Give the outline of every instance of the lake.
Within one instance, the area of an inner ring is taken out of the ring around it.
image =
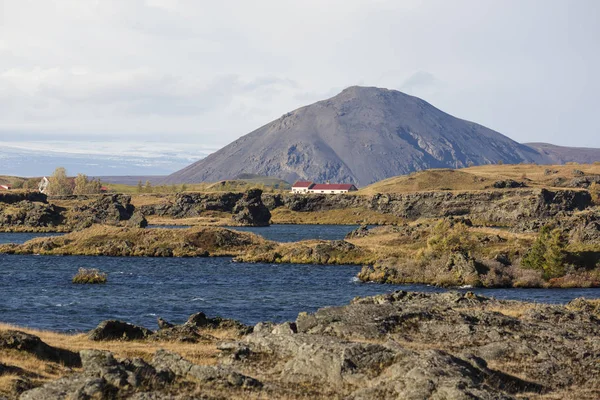
[[[0,321],[31,327],[61,331],[76,331],[89,330],[105,319],[119,319],[156,329],[156,317],[160,316],[172,322],[183,323],[190,314],[202,311],[209,315],[237,319],[248,324],[269,320],[279,322],[295,319],[299,311],[313,311],[324,306],[347,304],[354,296],[368,296],[400,289],[432,292],[445,290],[424,285],[384,285],[358,282],[355,277],[361,267],[354,266],[335,266],[235,263],[229,258],[135,258],[64,256],[0,255]],[[600,289],[475,289],[477,293],[501,298],[553,303],[564,303],[576,297],[600,297]],[[103,285],[73,285],[70,280],[79,267],[98,268],[108,273],[108,282]]]
[[[328,266],[287,264],[235,263],[229,258],[155,258],[11,255],[0,255],[0,321],[23,326],[61,331],[87,331],[106,319],[118,319],[156,329],[156,317],[160,316],[174,323],[183,323],[190,314],[202,311],[209,315],[237,319],[249,325],[268,320],[276,322],[294,320],[300,311],[314,311],[320,307],[346,304],[356,296],[368,296],[398,290],[437,292],[446,290],[425,285],[386,285],[358,282],[355,277],[360,270],[360,266]],[[318,238],[323,239],[341,239],[357,226],[351,225],[275,225],[264,228],[231,228],[261,234],[267,239],[289,241]],[[565,303],[577,297],[600,297],[600,289],[472,289],[477,293],[504,299],[513,299],[549,303]],[[108,283],[103,285],[73,285],[70,280],[80,267],[97,268],[108,273]],[[0,233],[0,243],[14,242],[21,243],[34,237],[49,236],[53,234],[25,233]]]
[[[48,237],[62,235],[62,233],[27,233],[17,232],[15,233],[0,233],[0,244],[12,243],[21,244],[32,239],[40,237]]]

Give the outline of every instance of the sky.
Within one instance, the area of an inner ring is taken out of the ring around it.
[[[139,0],[0,0],[0,175],[3,171],[2,154],[24,150],[64,154],[88,154],[144,158],[150,164],[166,155],[179,161],[166,169],[182,166],[215,150],[294,109],[334,95],[351,85],[379,86],[412,94],[455,116],[480,123],[520,142],[540,141],[569,146],[600,147],[600,129],[596,120],[600,107],[600,0],[429,0],[257,0],[251,1]]]

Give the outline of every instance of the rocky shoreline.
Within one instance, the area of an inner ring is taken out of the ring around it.
[[[597,399],[600,393],[600,303],[596,300],[577,299],[564,306],[497,300],[466,293],[431,294],[401,291],[367,298],[356,298],[348,306],[323,308],[314,313],[300,313],[295,321],[276,325],[266,322],[247,327],[234,321],[207,317],[201,313],[191,316],[184,325],[172,325],[161,319],[156,331],[116,321],[106,321],[87,335],[70,336],[2,326],[0,332],[0,398],[15,399],[113,399],[264,398],[425,399]]]

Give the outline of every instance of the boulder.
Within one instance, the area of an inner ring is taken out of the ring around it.
[[[508,180],[502,180],[494,182],[492,186],[497,189],[504,188],[515,188],[526,187],[526,184],[523,182],[518,182],[514,180],[510,179],[506,179]]]
[[[67,350],[50,346],[44,342],[37,336],[15,330],[7,330],[5,331],[0,331],[0,349],[10,349],[27,352],[42,360],[51,361],[73,367],[77,367],[81,365],[81,361],[78,354]]]
[[[138,211],[134,211],[134,212],[127,222],[126,224],[128,227],[141,228],[145,228],[148,226],[148,222],[145,217],[142,213]]]
[[[261,195],[262,197],[262,190],[258,189],[250,189],[244,194],[243,198],[238,201],[232,211],[233,213],[233,219],[238,223],[247,226],[268,226],[271,218],[271,214],[269,210],[262,202]]]
[[[102,322],[94,329],[88,333],[88,338],[93,341],[116,340],[135,340],[144,339],[153,334],[151,330],[139,326],[116,320],[107,320]]]
[[[348,233],[345,237],[345,239],[360,238],[368,236],[370,233],[367,225],[361,225],[360,227]]]

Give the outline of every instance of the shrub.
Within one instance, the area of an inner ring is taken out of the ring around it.
[[[73,194],[74,184],[68,179],[66,170],[62,167],[57,167],[53,173],[50,177],[47,189],[48,194],[52,196],[64,196]]]
[[[449,253],[459,252],[465,254],[471,253],[476,247],[476,241],[470,233],[467,226],[462,223],[457,223],[453,225],[447,220],[442,220],[436,224],[431,235],[427,241],[427,248],[428,252],[438,255]]]
[[[561,229],[553,229],[547,225],[541,229],[540,234],[534,243],[530,251],[523,257],[522,264],[525,268],[535,269],[543,271],[543,275],[544,279],[549,279],[563,276],[565,274],[566,246],[566,240]]]
[[[107,274],[99,271],[98,269],[93,269],[79,268],[78,272],[72,279],[72,283],[79,284],[101,284],[106,283],[107,279]]]

